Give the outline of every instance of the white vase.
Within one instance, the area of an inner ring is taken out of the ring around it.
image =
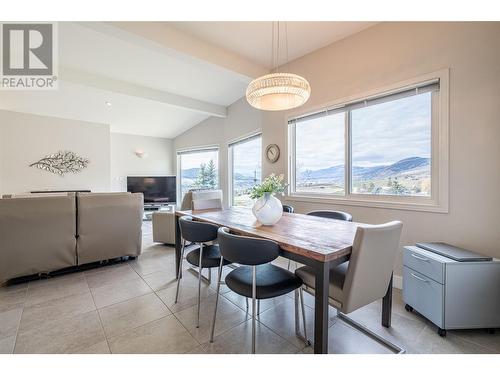
[[[252,211],[254,215],[261,224],[266,225],[273,225],[279,221],[282,216],[283,212],[283,207],[281,201],[275,197],[270,193],[265,193],[263,196],[256,200],[253,206]]]

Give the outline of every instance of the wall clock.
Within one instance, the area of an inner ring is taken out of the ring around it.
[[[277,144],[271,144],[267,146],[265,152],[266,157],[269,162],[274,163],[279,159],[280,154],[280,150]]]

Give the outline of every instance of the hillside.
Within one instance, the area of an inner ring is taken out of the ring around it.
[[[428,170],[430,163],[430,158],[413,157],[400,160],[392,164],[380,166],[366,167],[353,166],[353,179],[358,180],[374,180],[385,179],[389,177],[396,177],[410,173],[417,174]],[[298,177],[298,181],[307,181],[328,180],[334,182],[341,182],[344,178],[344,166],[339,165],[317,170],[308,170],[301,172]]]

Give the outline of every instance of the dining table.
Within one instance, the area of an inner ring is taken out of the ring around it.
[[[295,213],[284,213],[280,220],[274,225],[263,225],[257,221],[250,208],[242,207],[231,207],[224,209],[195,211],[191,210],[184,210],[176,211],[176,234],[175,253],[176,275],[181,261],[181,235],[179,221],[180,216],[190,215],[194,220],[215,224],[220,227],[226,227],[235,234],[272,240],[278,243],[281,257],[312,267],[315,275],[314,306],[314,353],[323,354],[328,353],[329,299],[330,270],[340,264],[349,260],[357,227],[364,224]],[[381,324],[386,327],[390,327],[391,321],[392,295],[392,276],[382,303],[382,311]]]

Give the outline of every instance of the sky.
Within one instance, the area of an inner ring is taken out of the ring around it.
[[[235,145],[233,157],[234,161],[234,169],[235,173],[239,173],[252,176],[257,168],[258,175],[257,177],[259,178],[261,170],[262,138],[255,138],[246,142]],[[181,165],[182,169],[199,168],[201,163],[208,163],[209,159],[213,159],[216,166],[218,167],[217,151],[207,151],[202,152],[183,154],[181,157]]]
[[[208,163],[211,158],[214,162],[217,168],[218,166],[218,152],[214,150],[212,151],[208,151],[193,153],[189,153],[181,155],[181,165],[182,169],[199,168],[201,163]]]
[[[258,137],[246,142],[238,144],[234,146],[233,157],[234,173],[239,173],[253,176],[254,171],[257,170],[257,178],[260,178],[261,168],[262,142],[262,138]]]
[[[414,156],[430,157],[431,143],[431,93],[425,93],[393,101],[371,106],[352,111],[352,149],[353,165],[365,167],[391,164],[402,159]],[[296,133],[297,141],[297,161],[299,170],[309,169],[314,170],[326,168],[337,165],[343,165],[345,156],[344,139],[345,117],[344,113],[338,113],[330,116],[297,123]]]
[[[425,93],[393,101],[358,109],[352,111],[352,154],[354,166],[366,167],[391,164],[405,158],[416,156],[423,157],[430,157],[431,143],[431,93]],[[332,115],[297,123],[296,130],[297,145],[296,149],[298,170],[302,171],[307,169],[316,170],[344,164],[345,152],[344,146],[345,120],[345,113],[339,113]],[[234,146],[235,172],[247,175],[253,175],[253,171],[261,165],[261,155],[262,149],[261,138],[257,138]],[[207,162],[212,158],[217,166],[217,151],[205,152],[182,155],[182,169],[198,168],[202,162]]]

